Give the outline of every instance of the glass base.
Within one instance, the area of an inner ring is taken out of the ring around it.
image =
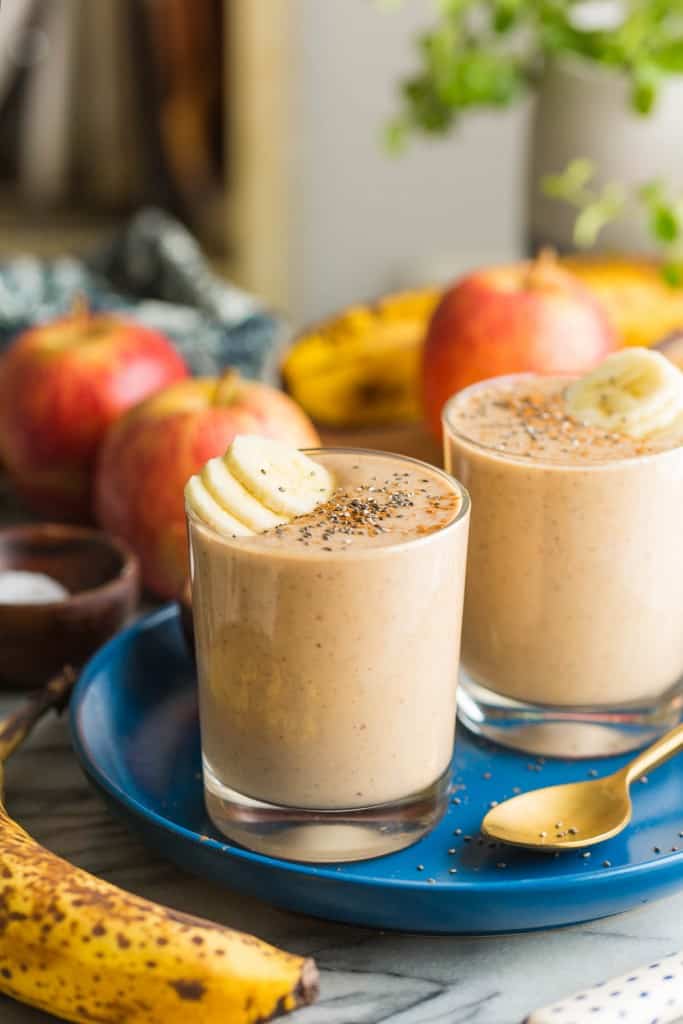
[[[679,683],[656,700],[619,706],[569,707],[530,704],[500,695],[478,684],[461,669],[458,696],[458,716],[463,725],[475,733],[499,744],[532,754],[573,759],[611,756],[643,747],[679,723],[683,706],[683,684]]]
[[[206,807],[213,824],[228,838],[254,851],[275,857],[315,863],[342,862],[369,859],[397,851],[415,843],[436,825],[446,809],[450,787],[450,769],[426,790],[400,801],[360,809],[322,810],[290,808],[254,800],[222,784],[204,761],[204,783]]]

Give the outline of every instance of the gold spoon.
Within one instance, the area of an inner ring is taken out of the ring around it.
[[[625,828],[631,820],[632,809],[629,788],[634,780],[651,771],[683,749],[683,725],[679,725],[640,753],[622,769],[603,778],[542,788],[508,799],[487,813],[481,827],[484,834],[509,844],[550,851],[585,847],[611,838]]]

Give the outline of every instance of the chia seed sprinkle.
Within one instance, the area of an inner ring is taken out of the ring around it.
[[[358,483],[345,477],[330,497],[310,513],[297,517],[266,532],[279,539],[293,538],[302,544],[320,541],[319,551],[343,551],[350,544],[389,533],[393,535],[390,542],[432,533],[450,523],[458,512],[460,497],[437,478],[418,477],[412,472],[395,473],[390,476],[375,476]],[[409,525],[407,512],[414,509]],[[357,471],[363,468],[360,463],[353,466]],[[279,486],[281,493],[287,488]]]

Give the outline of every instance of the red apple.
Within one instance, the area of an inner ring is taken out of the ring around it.
[[[108,426],[124,411],[152,393],[188,374],[184,363],[168,339],[160,333],[115,315],[93,314],[79,308],[62,319],[33,328],[18,338],[0,360],[0,457],[20,494],[38,512],[52,519],[90,520],[91,516],[91,483],[95,454]]]
[[[255,434],[285,440],[301,448],[319,445],[317,432],[304,412],[285,394],[265,385],[240,379],[238,373],[230,372],[220,379],[197,378],[178,383],[140,404],[111,428],[99,454],[95,484],[95,500],[97,519],[107,531],[127,540],[140,557],[144,584],[161,596],[178,597],[188,574],[188,562],[183,490],[188,479],[210,458],[223,454],[236,434]]]
[[[543,374],[581,374],[591,369],[617,346],[616,335],[599,303],[577,279],[547,255],[534,262],[480,270],[462,279],[445,292],[430,321],[423,354],[423,402],[428,424],[437,438],[441,433],[440,413],[448,398],[461,389],[481,379],[518,372],[533,372]]]

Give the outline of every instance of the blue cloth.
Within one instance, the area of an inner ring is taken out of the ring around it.
[[[284,322],[267,312],[253,297],[214,274],[195,239],[185,227],[159,209],[146,209],[137,214],[111,242],[92,256],[81,259],[66,257],[47,261],[25,256],[0,264],[0,349],[27,327],[65,315],[78,295],[82,295],[92,309],[116,311],[169,335],[195,375],[215,375],[228,366],[234,366],[247,377],[270,380],[275,373],[277,351],[286,334]]]

